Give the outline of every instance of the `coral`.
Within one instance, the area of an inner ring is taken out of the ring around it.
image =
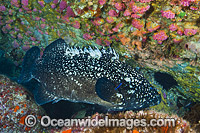
[[[173,31],[177,30],[177,28],[178,28],[176,24],[172,23],[169,27],[170,30]]]
[[[161,11],[163,17],[165,17],[169,19],[171,19],[175,18],[175,13],[174,13],[170,10],[166,10],[168,11]]]
[[[163,30],[158,31],[160,32],[154,33],[153,38],[153,39],[158,41],[159,44],[162,44],[162,41],[166,40],[168,37],[165,31]]]
[[[65,128],[61,129],[61,133],[63,131],[68,131],[70,130],[76,132],[88,132],[92,133],[101,132],[126,132],[137,133],[154,132],[158,133],[159,132],[174,132],[178,133],[185,132],[195,132],[195,130],[191,129],[190,126],[189,122],[175,115],[171,115],[160,112],[158,112],[152,110],[148,110],[146,111],[133,112],[133,111],[120,112],[116,114],[101,114],[97,113],[90,117],[92,119],[98,118],[99,119],[104,119],[106,115],[110,119],[133,119],[146,119],[148,123],[151,119],[168,118],[172,118],[177,119],[176,121],[176,125],[175,127],[169,126],[164,126],[158,127],[160,126],[152,127],[151,126],[143,127],[130,125],[127,127],[97,127],[99,126],[91,127],[76,127],[74,126],[70,128]],[[58,132],[56,131],[54,130],[54,132]]]
[[[32,128],[29,128],[29,127],[25,125],[24,120],[27,115],[33,114],[38,118],[45,114],[44,113],[41,108],[41,107],[37,105],[27,92],[22,86],[20,86],[6,77],[2,75],[0,75],[0,87],[1,91],[0,96],[0,115],[1,119],[0,123],[1,129],[0,127],[0,132],[26,132],[30,131],[37,132],[41,131],[42,129],[41,125],[38,123]]]
[[[198,103],[196,104],[195,105],[191,107],[190,111],[186,113],[185,114],[183,118],[190,122],[191,124],[191,128],[192,126],[195,130],[196,129],[197,132],[200,132],[200,113],[199,112],[200,108],[200,104]]]
[[[84,35],[83,33],[83,38],[87,40],[93,39],[92,38],[92,36],[90,34],[86,33]]]
[[[196,34],[197,32],[197,30],[195,29],[186,29],[188,28],[184,29],[184,34],[187,36],[191,36]]]
[[[109,9],[108,15],[112,17],[117,17],[119,15],[115,10],[111,9],[110,11]]]
[[[144,26],[144,24],[138,20],[137,19],[133,19],[132,24],[135,28],[140,29],[142,29]]]
[[[192,37],[196,38],[199,34],[199,27],[194,23],[190,23],[196,21],[199,17],[199,3],[195,0],[183,0],[179,1],[175,0],[166,1],[144,0],[138,0],[132,1],[128,0],[112,1],[100,0],[90,1],[78,0],[72,1],[59,0],[49,1],[23,0],[20,2],[16,0],[12,0],[9,2],[6,0],[0,4],[0,16],[5,16],[0,18],[1,31],[6,34],[9,34],[12,42],[9,44],[19,44],[14,46],[24,54],[24,50],[29,47],[36,46],[45,47],[50,42],[60,37],[63,38],[67,38],[65,37],[72,34],[68,32],[80,32],[80,37],[84,37],[87,41],[90,40],[89,44],[94,43],[99,37],[104,45],[117,45],[119,38],[111,36],[117,36],[124,32],[125,36],[130,39],[130,42],[141,40],[143,47],[140,47],[140,50],[144,48],[151,49],[156,44],[164,44],[157,47],[173,45],[174,42],[180,44],[187,39]],[[137,29],[143,31],[141,35],[142,39],[138,39],[138,36],[132,36]],[[162,37],[162,39],[158,37],[160,31],[165,31]],[[135,46],[127,45],[132,51]],[[72,27],[80,30],[78,31],[74,30],[68,30]],[[11,51],[13,47],[10,47],[7,54]],[[85,37],[85,35],[89,35],[93,37]],[[76,41],[73,36],[71,40]],[[175,47],[174,50],[178,49],[179,47]],[[172,40],[174,41],[167,41]]]

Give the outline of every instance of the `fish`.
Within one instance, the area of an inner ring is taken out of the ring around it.
[[[99,49],[97,47],[91,48],[90,46],[81,48],[79,47],[73,47],[66,43],[63,39],[59,38],[47,46],[44,50],[42,55],[39,47],[35,46],[29,49],[26,53],[23,59],[22,68],[21,73],[17,81],[22,84],[27,83],[33,80],[37,81],[38,85],[34,89],[33,93],[36,103],[40,105],[51,102],[57,102],[61,100],[67,100],[73,102],[80,102],[100,105],[109,109],[110,110],[138,110],[157,105],[161,102],[161,97],[156,88],[151,85],[144,77],[143,75],[124,62],[119,60],[119,56],[114,49],[110,47],[107,49],[103,48]]]

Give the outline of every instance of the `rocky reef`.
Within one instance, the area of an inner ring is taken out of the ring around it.
[[[97,126],[91,127],[87,127],[73,126],[69,128],[66,128],[66,127],[60,130],[54,130],[52,129],[53,132],[78,132],[83,133],[81,132],[92,133],[101,132],[110,133],[119,132],[119,133],[123,132],[134,133],[142,133],[151,132],[158,133],[173,132],[178,133],[185,132],[190,133],[197,132],[191,128],[190,129],[190,124],[185,120],[175,115],[169,115],[164,113],[158,112],[151,110],[146,110],[148,111],[143,111],[135,112],[131,111],[121,112],[117,114],[113,115],[109,114],[101,114],[97,113],[90,117],[91,120],[97,119],[98,117],[98,120],[103,119],[105,119],[105,115],[106,117],[107,115],[108,119],[127,119],[131,120],[138,119],[146,119],[148,123],[152,119],[158,119],[156,120],[163,118],[172,118],[176,119],[176,126],[174,127],[167,125],[169,126],[164,126],[158,127],[160,126],[150,127],[151,126],[144,127],[140,126],[134,127],[134,126],[130,124],[129,126],[125,127],[101,127]]]
[[[36,45],[41,47],[45,47],[49,43],[60,37],[77,43],[78,42],[91,45],[95,43],[99,45],[116,47],[121,53],[125,49],[140,51],[142,50],[149,49],[156,56],[173,56],[180,57],[181,52],[188,50],[199,54],[199,48],[197,45],[199,42],[199,4],[198,0],[183,0],[179,1],[175,0],[164,1],[146,0],[122,0],[118,1],[112,0],[108,1],[106,0],[102,0],[88,1],[90,0],[73,1],[57,0],[51,1],[21,0],[23,1],[13,0],[4,0],[0,6],[0,12],[1,42],[7,41],[6,42],[7,52],[8,56],[13,57],[13,50],[22,52],[25,51],[31,47]],[[6,49],[4,45],[0,48]],[[14,59],[19,61],[19,57]],[[6,40],[3,36],[6,34]]]
[[[8,78],[2,75],[0,75],[0,119],[1,117],[0,126],[0,132],[26,132],[30,131],[37,132],[41,131],[42,129],[41,125],[39,123],[37,124],[32,128],[26,126],[24,121],[26,117],[27,116],[32,114],[33,115],[38,118],[39,118],[45,114],[43,109],[35,103],[35,102],[25,89],[21,86],[17,84],[18,83],[12,81]]]
[[[36,104],[32,97],[30,93],[28,93],[26,89],[2,75],[0,75],[0,82],[1,94],[0,98],[1,102],[0,111],[1,117],[1,121],[0,126],[1,124],[0,132],[27,132],[31,131],[40,132],[44,131],[45,132],[53,132],[57,133],[60,132],[64,133],[77,132],[132,132],[136,133],[155,132],[189,132],[193,133],[199,130],[199,126],[198,121],[199,117],[198,113],[196,109],[200,107],[197,105],[193,106],[189,112],[184,115],[185,120],[177,115],[160,112],[153,110],[136,111],[136,112],[131,111],[121,112],[110,113],[104,114],[97,113],[91,116],[86,117],[84,111],[85,110],[80,110],[76,115],[80,118],[99,119],[104,119],[106,115],[110,119],[146,119],[148,124],[151,119],[171,118],[176,120],[175,126],[160,126],[162,127],[157,126],[151,127],[152,126],[142,127],[139,126],[135,127],[130,127],[128,130],[127,127],[100,127],[96,126],[92,127],[86,127],[74,126],[59,128],[55,127],[51,127],[45,128],[40,125],[41,117],[46,114],[41,107]],[[25,118],[30,114],[34,115],[37,119],[37,124],[33,127],[28,127],[25,123]],[[72,116],[72,118],[76,118],[76,116]]]

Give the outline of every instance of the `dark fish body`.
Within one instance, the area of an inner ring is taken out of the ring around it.
[[[37,47],[32,47],[25,55],[22,67],[23,67],[19,80],[20,83],[26,83],[33,79],[37,80],[39,83],[34,92],[34,96],[37,103],[41,105],[47,103],[51,101],[68,100],[74,102],[81,102],[102,105],[112,110],[126,110],[131,109],[136,110],[156,105],[160,103],[161,97],[153,86],[139,73],[123,62],[119,61],[118,56],[115,51],[110,48],[107,50],[104,49],[100,50],[96,48],[82,48],[71,47],[67,44],[62,39],[58,39],[46,47],[43,53],[42,57],[40,57],[40,49]]]

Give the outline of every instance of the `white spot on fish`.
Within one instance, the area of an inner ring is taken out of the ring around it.
[[[127,77],[123,79],[126,80],[124,81],[131,82],[131,79]]]
[[[136,91],[134,90],[128,90],[128,92],[127,90],[128,94],[132,94]]]
[[[116,96],[120,98],[123,98],[123,95],[118,93],[116,93]]]

